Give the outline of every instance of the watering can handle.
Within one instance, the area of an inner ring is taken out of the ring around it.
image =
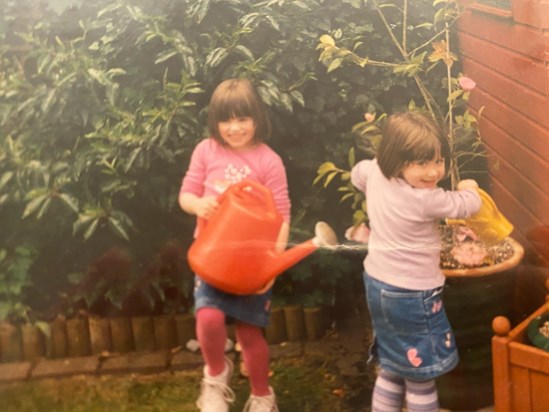
[[[247,190],[255,195],[260,195],[265,202],[266,202],[267,210],[277,210],[273,200],[271,191],[260,183],[256,181],[250,180],[244,180],[228,187],[224,192],[220,194],[217,198],[218,203],[221,204],[226,197],[228,192],[234,192],[238,193],[240,191]],[[200,233],[206,226],[208,221],[202,218],[198,218],[197,223],[198,229]]]
[[[268,188],[256,181],[252,180],[243,180],[243,181],[233,184],[218,197],[218,202],[221,203],[227,195],[228,192],[233,192],[237,194],[243,191],[246,191],[256,196],[261,198],[266,204],[266,211],[272,211],[277,210],[272,197],[272,192]]]

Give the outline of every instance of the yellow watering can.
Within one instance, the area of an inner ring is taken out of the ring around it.
[[[496,206],[492,198],[483,190],[479,188],[478,191],[482,201],[480,210],[474,215],[466,219],[446,219],[447,224],[452,225],[461,224],[469,227],[488,245],[494,244],[508,237],[513,230],[513,226],[501,213]]]

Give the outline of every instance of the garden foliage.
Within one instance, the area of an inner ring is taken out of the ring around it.
[[[2,233],[0,240],[0,297],[44,311],[84,309],[142,311],[189,310],[191,303],[192,275],[184,263],[185,250],[191,242],[194,219],[180,211],[177,202],[178,188],[194,145],[204,137],[208,98],[217,84],[226,77],[245,76],[253,80],[271,113],[275,133],[270,143],[287,165],[292,205],[292,239],[299,241],[310,236],[316,220],[326,220],[338,230],[351,223],[340,209],[337,193],[321,192],[312,185],[318,165],[328,159],[343,162],[354,140],[351,128],[367,112],[391,111],[418,95],[409,76],[399,76],[375,66],[366,68],[333,62],[330,71],[340,66],[338,77],[327,72],[316,49],[322,35],[328,35],[359,52],[385,59],[396,51],[370,1],[356,0],[176,0],[0,0],[0,217]],[[276,292],[287,297],[300,291],[313,303],[325,302],[345,276],[346,262],[334,255],[318,254],[278,280]],[[413,2],[418,21],[409,21],[426,39],[431,34],[417,23],[428,18],[431,1]],[[14,304],[2,309],[0,317],[26,317],[29,312]],[[3,292],[8,278],[16,277],[18,286]]]

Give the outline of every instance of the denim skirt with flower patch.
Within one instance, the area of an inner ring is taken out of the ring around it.
[[[368,307],[374,332],[374,341],[371,348],[371,360],[378,359],[381,368],[407,379],[421,381],[435,378],[453,369],[457,364],[459,359],[453,333],[445,312],[442,300],[442,287],[428,290],[414,290],[404,289],[389,285],[373,278],[364,272],[364,280]]]
[[[265,328],[268,324],[270,315],[272,291],[272,288],[262,294],[240,295],[233,294],[222,291],[210,285],[202,280],[199,276],[195,275],[194,299],[195,301],[194,312],[203,307],[214,307],[224,312],[226,316],[232,319]]]

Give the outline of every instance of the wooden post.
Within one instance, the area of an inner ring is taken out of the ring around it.
[[[509,363],[509,351],[508,344],[510,341],[508,335],[511,329],[510,321],[505,316],[497,316],[492,323],[492,328],[496,335],[492,337],[492,360],[493,370],[494,392],[494,408],[495,412],[512,412],[511,408],[512,402],[512,384],[510,376]]]
[[[79,316],[67,320],[66,324],[67,334],[67,353],[69,357],[74,357],[87,356],[91,354],[91,347],[90,343],[88,322],[86,317]]]
[[[88,320],[89,324],[90,343],[91,349],[91,354],[100,354],[104,352],[112,352],[112,345],[110,325],[108,319],[95,316],[90,316]]]
[[[44,357],[46,352],[45,347],[45,338],[43,332],[34,324],[25,324],[21,326],[23,349],[23,359],[29,361],[34,361],[40,358],[40,357]]]
[[[16,326],[8,322],[0,322],[0,353],[1,355],[0,362],[20,362],[23,358],[22,341],[21,330]]]
[[[284,306],[284,311],[287,337],[288,341],[299,341],[304,339],[305,335],[304,321],[303,310],[302,305],[298,304],[290,305]]]
[[[274,307],[271,312],[269,323],[265,331],[266,337],[269,344],[274,344],[283,342],[287,339],[286,332],[285,316],[284,311],[282,307]]]
[[[174,317],[175,327],[176,327],[177,339],[179,345],[185,347],[187,341],[196,337],[195,326],[195,319],[193,314],[188,313],[186,314],[179,314]]]
[[[121,317],[117,318],[113,318],[109,319],[113,349],[114,352],[123,353],[131,352],[135,349],[131,322],[129,317]]]
[[[324,322],[323,315],[321,307],[307,307],[303,308],[304,314],[305,327],[307,339],[312,341],[320,339],[324,333]]]
[[[173,316],[166,315],[154,317],[154,333],[156,345],[157,349],[170,349],[178,346],[178,342],[174,319]]]
[[[50,357],[54,359],[62,358],[66,357],[67,353],[67,340],[66,321],[64,317],[57,316],[52,322],[51,325],[51,346]]]
[[[154,330],[153,318],[150,316],[140,316],[138,317],[132,317],[131,321],[135,345],[135,349],[138,351],[152,351],[156,349]]]

